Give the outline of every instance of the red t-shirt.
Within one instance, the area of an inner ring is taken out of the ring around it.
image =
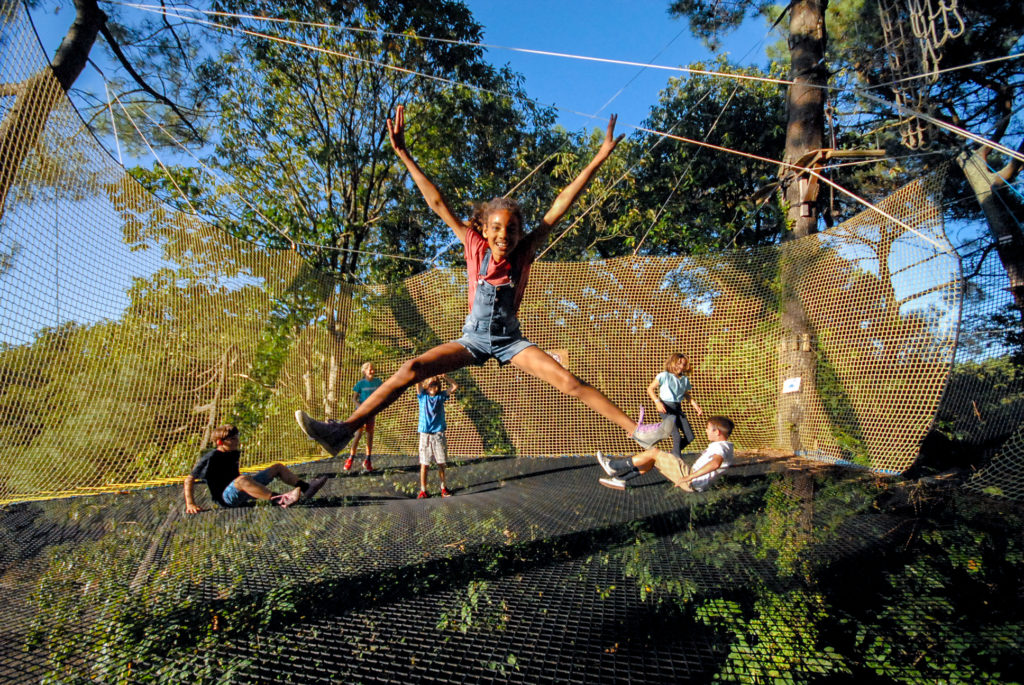
[[[485,281],[496,286],[509,284],[514,261],[518,263],[520,275],[515,285],[515,297],[514,301],[515,311],[518,310],[527,283],[529,271],[535,256],[532,250],[522,250],[517,248],[512,254],[512,259],[497,261],[492,254],[484,277]],[[464,248],[467,265],[468,287],[468,304],[471,311],[475,296],[480,265],[489,247],[487,241],[475,229],[467,229]]]

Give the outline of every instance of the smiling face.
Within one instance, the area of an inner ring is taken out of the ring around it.
[[[363,373],[366,379],[372,379],[375,374],[375,367],[371,364],[367,364],[363,370]]]
[[[493,257],[497,261],[506,259],[518,243],[521,237],[521,228],[519,220],[515,213],[506,209],[496,209],[491,211],[483,225],[483,237],[487,242]]]
[[[678,375],[684,373],[688,368],[688,359],[684,356],[682,356],[678,359],[677,359],[673,365],[672,372]]]

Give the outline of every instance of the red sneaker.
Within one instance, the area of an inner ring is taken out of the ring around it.
[[[441,491],[441,495],[443,498],[452,496],[451,495],[451,494],[446,487],[442,487]]]
[[[417,499],[424,499],[429,497],[428,493],[425,491],[421,490],[418,495]]]
[[[347,471],[351,470],[351,469],[353,465],[353,459],[355,459],[351,456],[346,459],[346,460],[343,466],[344,470]]]
[[[363,466],[364,471],[370,472],[374,471],[374,469],[369,458],[368,458],[363,461],[362,467]]]

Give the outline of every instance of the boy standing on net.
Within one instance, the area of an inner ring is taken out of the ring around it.
[[[201,456],[190,473],[184,480],[184,496],[186,504],[186,513],[193,514],[203,511],[192,498],[195,480],[205,480],[213,500],[222,507],[236,507],[255,499],[271,501],[286,508],[303,498],[311,498],[326,482],[327,476],[319,476],[309,483],[301,479],[279,462],[253,475],[241,475],[239,469],[240,458],[238,430],[234,425],[226,424],[216,428],[211,435],[216,447]],[[276,477],[294,488],[282,495],[275,495],[267,487]]]
[[[419,436],[420,488],[419,499],[427,498],[427,473],[432,457],[437,465],[442,497],[449,497],[451,494],[446,487],[445,475],[446,453],[446,417],[444,404],[457,389],[458,385],[442,375],[432,377],[417,384],[417,399],[419,406],[419,417],[418,430]],[[442,380],[450,385],[447,390],[442,389]]]
[[[606,487],[621,490],[626,489],[629,481],[655,468],[675,485],[688,492],[703,492],[733,463],[734,447],[728,439],[734,429],[734,422],[723,416],[713,416],[707,419],[706,433],[709,444],[690,470],[682,459],[678,459],[672,454],[653,447],[635,456],[619,459],[608,459],[598,451],[597,460],[609,477],[599,479],[600,483]]]
[[[361,435],[365,432],[366,438],[366,456],[363,462],[364,471],[370,472],[374,470],[371,463],[375,424],[375,417],[372,417],[356,431],[350,450],[350,455],[343,465],[344,471],[349,471],[353,465]],[[383,381],[375,375],[375,365],[371,362],[365,362],[360,369],[363,376],[353,387],[353,406],[357,407],[361,404],[378,388],[382,385]]]

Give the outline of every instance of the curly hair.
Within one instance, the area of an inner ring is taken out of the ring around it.
[[[492,212],[500,210],[505,210],[511,212],[518,224],[520,231],[525,227],[521,210],[517,202],[511,198],[503,197],[498,197],[486,202],[478,204],[474,209],[473,213],[468,222],[470,227],[483,235],[483,227]]]

